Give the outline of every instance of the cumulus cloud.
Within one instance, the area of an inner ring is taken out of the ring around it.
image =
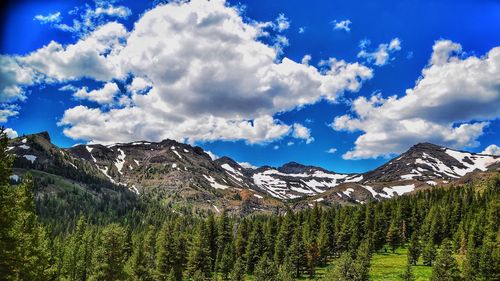
[[[257,166],[254,165],[248,162],[238,162],[239,165],[244,168],[249,169],[257,169]]]
[[[493,48],[487,54],[482,57],[471,56],[463,58],[460,53],[461,48],[459,44],[446,40],[440,40],[435,43],[429,65],[423,69],[422,74],[413,88],[407,89],[405,95],[400,97],[392,96],[384,99],[380,94],[367,98],[361,97],[353,101],[351,109],[355,115],[343,115],[335,118],[332,127],[336,130],[342,130],[351,132],[358,131],[364,132],[355,140],[355,147],[342,156],[346,159],[374,158],[380,156],[387,156],[404,151],[417,142],[427,141],[455,148],[472,147],[478,145],[477,139],[491,120],[498,118],[500,114],[500,97],[499,93],[500,85],[500,47]]]
[[[301,34],[305,33],[306,29],[306,27],[302,26],[304,27],[299,27],[298,32],[300,34]]]
[[[34,20],[38,21],[42,24],[52,23],[56,23],[61,21],[61,14],[60,12],[56,12],[46,15],[36,15],[34,18]]]
[[[351,20],[347,19],[345,20],[339,21],[335,20],[331,23],[334,25],[334,29],[339,30],[343,30],[347,32],[348,32],[351,30],[350,25],[352,24]]]
[[[332,154],[333,154],[338,150],[335,148],[331,148],[329,149],[325,152]]]
[[[494,144],[491,144],[482,151],[481,154],[485,154],[490,155],[500,156],[500,147]]]
[[[18,132],[11,128],[5,128],[4,132],[5,132],[8,138],[12,139],[18,137]]]
[[[282,32],[290,27],[290,22],[288,18],[283,14],[279,14],[278,18],[276,19],[275,28],[278,32]]]
[[[96,5],[92,6],[88,4],[81,7],[76,7],[69,12],[70,17],[77,14],[80,16],[72,19],[71,23],[62,23],[63,18],[60,12],[57,12],[46,15],[37,15],[33,18],[43,24],[48,24],[52,27],[59,30],[72,33],[77,37],[83,36],[95,30],[100,25],[109,19],[125,19],[131,15],[131,10],[124,6],[114,6],[110,3],[106,1],[94,1]]]
[[[81,99],[85,99],[96,102],[99,104],[107,104],[112,103],[113,99],[120,91],[117,84],[113,82],[107,82],[102,88],[90,91],[90,93],[86,87],[81,88],[74,93],[74,97]]]
[[[65,127],[64,133],[71,138],[104,143],[139,139],[160,140],[166,138],[189,141],[243,140],[249,143],[268,143],[294,132],[293,125],[288,125],[273,117],[276,113],[315,103],[322,99],[335,100],[346,91],[357,92],[364,81],[372,77],[372,69],[357,63],[350,63],[332,58],[323,61],[320,68],[296,62],[286,57],[279,59],[279,51],[273,46],[259,41],[264,23],[244,21],[238,9],[229,6],[223,1],[194,0],[189,2],[173,2],[158,6],[146,12],[135,24],[133,30],[127,31],[120,23],[112,22],[103,25],[75,43],[64,46],[54,41],[25,57],[16,57],[15,63],[27,66],[46,81],[58,83],[87,78],[105,83],[115,81],[125,84],[128,94],[109,101],[123,105],[121,108],[114,106],[96,108],[79,106],[66,110],[59,124]],[[90,97],[87,91],[81,96]]]
[[[360,41],[359,45],[361,49],[357,56],[365,59],[369,62],[373,62],[376,66],[382,66],[386,64],[390,59],[390,54],[395,52],[401,50],[401,42],[398,38],[394,38],[388,43],[379,44],[378,48],[371,52],[366,49],[371,43],[368,39],[364,39]]]
[[[293,126],[293,137],[306,140],[307,145],[308,144],[314,141],[314,139],[311,135],[310,129],[298,123],[295,123]]]
[[[7,122],[8,118],[18,115],[19,111],[19,107],[13,104],[0,104],[0,123],[4,123]]]

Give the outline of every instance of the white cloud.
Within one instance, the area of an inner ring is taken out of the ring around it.
[[[45,15],[36,15],[34,18],[34,20],[36,20],[40,22],[42,24],[52,23],[56,23],[61,21],[61,14],[60,12],[56,12],[51,14]]]
[[[18,135],[17,131],[16,131],[11,128],[5,128],[4,132],[5,132],[8,138],[12,139],[18,137]]]
[[[215,159],[221,158],[219,156],[211,152],[212,151],[205,150],[205,154],[206,152],[210,157],[212,160],[217,160]]]
[[[301,64],[308,65],[309,65],[311,59],[312,59],[311,55],[308,54],[304,56],[301,61]]]
[[[499,93],[500,85],[500,47],[493,48],[483,57],[470,56],[465,58],[451,55],[461,50],[460,45],[449,41],[437,41],[434,46],[432,57],[427,67],[423,69],[422,74],[413,89],[407,89],[405,95],[398,97],[394,96],[387,98],[376,95],[369,98],[361,97],[352,102],[352,109],[355,115],[344,115],[335,118],[332,127],[337,130],[354,131],[363,131],[362,135],[356,139],[355,148],[342,156],[347,159],[372,158],[380,156],[387,156],[404,151],[417,142],[427,141],[455,148],[471,147],[478,145],[477,139],[483,132],[489,121],[500,117],[500,97]]]
[[[239,165],[244,168],[249,169],[257,169],[258,167],[248,162],[238,162]]]
[[[85,77],[101,81],[107,81],[119,75],[117,62],[113,60],[122,48],[127,35],[127,32],[124,26],[115,22],[111,22],[102,26],[87,37],[71,45],[64,46],[56,42],[52,41],[46,46],[29,54],[24,57],[15,57],[19,64],[30,68],[33,72],[46,77],[47,82],[56,81],[61,82],[71,80],[76,80]]]
[[[500,147],[494,144],[491,144],[482,151],[481,154],[485,154],[492,155],[500,156]]]
[[[24,94],[24,88],[35,83],[36,77],[35,72],[31,68],[26,66],[18,61],[16,57],[12,57],[4,55],[0,55],[0,103],[8,102],[12,102],[18,100],[23,100],[26,98]]]
[[[332,154],[336,152],[338,150],[335,148],[331,148],[326,151],[326,152]]]
[[[69,17],[78,14],[79,18],[73,18],[70,24],[66,23],[61,23],[62,19],[60,12],[53,13],[46,16],[38,15],[33,18],[43,24],[50,24],[51,27],[67,32],[73,33],[77,37],[83,37],[96,29],[100,25],[109,19],[125,19],[131,15],[131,10],[124,6],[114,6],[110,3],[105,1],[95,1],[95,6],[93,7],[87,4],[82,7],[76,7],[69,12]]]
[[[275,28],[278,32],[282,32],[290,27],[290,22],[288,18],[283,14],[279,14],[278,18],[276,20]]]
[[[5,105],[0,104],[0,123],[4,123],[7,122],[8,118],[18,115],[19,111],[19,110],[18,106],[14,105],[4,104]]]
[[[86,78],[104,82],[119,81],[125,84],[132,78],[132,82],[126,86],[129,95],[117,98],[122,108],[115,107],[95,108],[80,106],[68,109],[59,123],[67,136],[92,142],[106,142],[129,141],[138,139],[159,140],[167,138],[190,141],[243,140],[249,143],[267,143],[292,133],[291,127],[272,117],[277,113],[287,111],[325,99],[333,101],[346,91],[357,92],[365,80],[372,78],[372,69],[357,63],[350,63],[332,58],[324,61],[319,69],[313,66],[301,64],[285,57],[280,60],[277,50],[259,40],[264,24],[257,22],[245,22],[237,9],[226,5],[224,1],[193,0],[189,2],[174,2],[158,6],[148,11],[136,22],[132,31],[128,32],[121,24],[113,22],[105,24],[74,44],[64,46],[54,42],[24,57],[17,57],[16,61],[25,65],[49,82],[64,82]]]
[[[139,77],[134,77],[130,85],[127,86],[127,90],[132,93],[135,94],[139,93],[143,93],[152,87],[152,83],[143,78]]]
[[[299,27],[298,32],[300,34],[301,34],[305,33],[306,29],[306,27]]]
[[[87,99],[91,101],[97,102],[99,104],[108,104],[113,102],[113,99],[120,91],[117,84],[113,82],[107,82],[102,88],[94,90],[88,92],[88,90],[85,86],[74,93],[74,97],[81,99]]]
[[[287,146],[293,146],[294,144],[294,142],[293,141],[289,141],[287,144]]]
[[[308,144],[314,141],[314,139],[311,135],[310,129],[298,123],[295,123],[293,126],[293,137],[306,140],[307,145]]]
[[[367,38],[360,41],[359,45],[361,49],[357,56],[360,58],[365,58],[368,62],[372,62],[378,66],[383,66],[388,62],[390,58],[390,54],[395,52],[401,50],[401,42],[398,38],[394,38],[388,43],[379,44],[378,48],[371,52],[366,49],[370,44],[370,42]]]
[[[338,22],[338,21],[335,20],[332,22],[334,26],[334,29],[339,30],[346,30],[344,31],[349,32],[351,30],[350,25],[352,24],[351,20],[347,19],[348,20],[343,20]]]
[[[273,149],[276,150],[280,149],[279,148],[279,145],[274,145]]]

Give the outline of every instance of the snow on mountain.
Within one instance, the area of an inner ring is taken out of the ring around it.
[[[427,143],[417,144],[404,153],[385,164],[369,172],[360,174],[341,174],[318,167],[291,162],[279,167],[256,167],[237,162],[227,157],[221,157],[214,160],[201,148],[169,140],[158,142],[137,141],[130,143],[120,143],[103,146],[99,144],[79,145],[66,149],[61,149],[51,144],[47,132],[10,140],[8,152],[16,155],[15,168],[36,169],[60,175],[75,180],[82,180],[97,185],[106,182],[115,186],[127,188],[136,194],[155,192],[174,198],[205,205],[212,210],[214,201],[220,207],[231,205],[237,200],[251,204],[247,209],[262,209],[268,200],[275,198],[281,200],[289,200],[303,198],[305,202],[327,204],[332,202],[353,204],[390,198],[458,179],[471,172],[495,169],[500,165],[500,157],[473,153],[455,150]]]

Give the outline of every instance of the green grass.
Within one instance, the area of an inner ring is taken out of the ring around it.
[[[400,274],[404,272],[407,261],[407,248],[400,248],[394,253],[388,251],[387,253],[381,252],[374,254],[371,261],[370,276],[372,281],[390,281],[401,280]],[[430,279],[432,272],[432,268],[427,266],[423,266],[420,261],[417,266],[413,266],[413,271],[417,281],[427,281]]]

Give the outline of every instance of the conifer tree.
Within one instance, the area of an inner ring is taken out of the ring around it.
[[[307,261],[306,250],[302,237],[301,232],[299,227],[295,231],[292,242],[288,250],[287,255],[293,265],[294,269],[294,275],[296,278],[300,277],[303,268],[306,264]]]
[[[327,280],[342,281],[352,281],[356,280],[356,274],[354,261],[352,258],[351,253],[345,252],[337,260],[334,267],[327,273]]]
[[[50,254],[50,242],[43,226],[39,224],[38,219],[35,213],[35,203],[33,189],[33,184],[31,175],[27,174],[21,184],[17,186],[15,194],[16,198],[16,220],[14,226],[13,232],[16,238],[15,259],[16,261],[15,268],[17,279],[26,280],[44,280],[52,278],[55,270],[52,266],[52,262]]]
[[[177,256],[178,256],[174,238],[169,222],[165,222],[158,235],[156,245],[157,245],[156,266],[156,272],[157,280],[166,280],[171,271],[177,266]]]
[[[257,263],[260,259],[265,253],[264,235],[261,223],[258,220],[254,225],[253,229],[249,236],[248,241],[245,258],[246,262],[246,269],[249,274],[253,273],[254,270]]]
[[[408,248],[408,255],[409,261],[412,265],[416,265],[420,256],[421,252],[421,248],[419,240],[418,235],[415,231],[411,236],[410,241]]]
[[[7,153],[8,138],[3,127],[1,127],[0,130],[0,276],[3,276],[6,280],[13,279],[15,275],[15,250],[16,242],[13,230],[16,216],[15,205],[13,190],[9,184],[12,171],[12,165],[13,157]]]
[[[435,261],[436,255],[436,249],[434,245],[433,240],[432,238],[429,238],[423,250],[422,255],[423,260],[423,264],[427,266],[432,266],[434,259]]]
[[[232,269],[229,275],[229,280],[232,281],[244,281],[245,275],[245,266],[241,258],[238,258],[234,264]]]
[[[296,280],[294,277],[294,268],[289,258],[285,258],[285,260],[282,264],[278,266],[277,279],[277,280],[282,281],[292,281]]]
[[[148,268],[148,264],[146,258],[144,237],[141,234],[136,240],[134,244],[132,254],[129,260],[127,269],[130,276],[132,280],[141,281],[153,281],[154,279],[151,274],[151,270]]]
[[[117,224],[110,224],[104,228],[100,235],[100,239],[98,247],[95,251],[94,260],[94,270],[90,280],[97,280],[112,281],[125,280],[126,276],[124,269],[127,255],[125,247],[126,241],[126,230]]]
[[[442,244],[437,255],[435,263],[433,267],[431,281],[457,281],[461,280],[460,272],[458,266],[457,262],[453,254],[453,248],[450,239],[445,239]]]
[[[273,261],[269,259],[267,255],[262,255],[264,256],[260,259],[255,268],[255,272],[254,277],[255,277],[255,281],[282,281],[277,279],[277,270],[275,265]]]
[[[388,229],[386,239],[390,246],[393,253],[395,253],[396,249],[399,247],[400,241],[399,228],[395,219],[393,219]]]
[[[212,264],[210,252],[210,243],[209,239],[206,235],[207,228],[204,222],[200,222],[197,227],[190,247],[187,264],[187,269],[188,275],[194,279],[200,274],[205,277],[210,277],[211,273],[211,264]]]
[[[408,261],[406,265],[405,270],[401,275],[401,277],[402,281],[416,281],[412,266],[412,262],[410,259],[410,257],[408,257]]]

